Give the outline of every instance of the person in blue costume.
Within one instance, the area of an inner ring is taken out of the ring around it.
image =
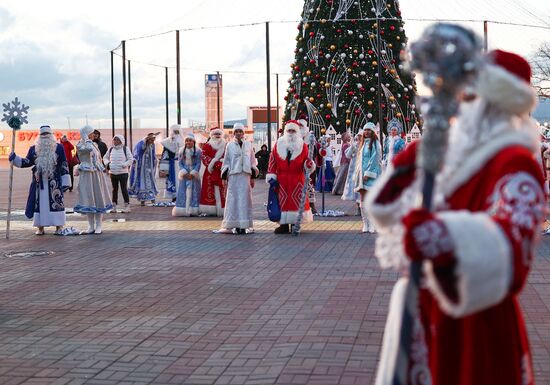
[[[190,133],[185,138],[184,146],[179,151],[179,166],[180,170],[178,174],[179,186],[178,184],[176,204],[172,211],[172,216],[195,216],[199,214],[199,202],[201,190],[201,181],[199,173],[201,165],[201,150],[197,147],[194,135]]]
[[[383,164],[384,168],[389,164],[390,164],[394,157],[404,150],[406,146],[405,140],[401,137],[402,129],[401,123],[397,119],[393,118],[388,124],[387,130],[389,134],[385,141],[384,146],[384,151]]]
[[[176,174],[177,174],[176,165],[177,159],[181,149],[184,145],[184,141],[181,132],[181,128],[179,124],[175,124],[170,127],[170,135],[159,143],[163,146],[163,151],[161,157],[162,160],[167,160],[169,165],[169,171],[166,180],[166,189],[164,193],[164,198],[172,199],[172,202],[176,200],[177,192],[176,194],[177,189]]]
[[[133,155],[135,160],[130,175],[130,187],[128,191],[130,196],[136,198],[144,206],[146,201],[155,202],[158,191],[155,178],[158,162],[156,157],[155,142],[157,134],[150,132],[147,136],[136,144]]]
[[[56,226],[56,234],[61,232],[66,220],[64,201],[64,191],[68,190],[71,185],[69,170],[63,146],[57,143],[50,126],[45,125],[40,127],[39,136],[34,145],[29,148],[27,155],[23,158],[12,152],[9,157],[9,161],[16,167],[23,168],[32,167],[32,178],[25,213],[28,218],[33,218],[33,226],[37,228],[36,235],[43,235],[45,226]]]
[[[372,188],[375,182],[381,174],[382,170],[381,165],[381,148],[378,137],[375,131],[376,127],[372,122],[368,122],[363,129],[363,134],[360,140],[354,176],[354,191],[359,192],[361,199],[360,203],[362,220],[363,224],[362,231],[364,233],[368,232],[373,234],[375,231],[374,224],[369,221],[366,205],[367,192]]]

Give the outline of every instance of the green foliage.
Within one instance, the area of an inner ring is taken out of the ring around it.
[[[384,132],[388,121],[396,118],[407,131],[418,121],[414,109],[415,83],[410,74],[406,72],[401,64],[407,41],[397,0],[305,0],[302,21],[298,26],[297,44],[295,52],[295,61],[291,64],[292,72],[286,97],[285,120],[296,119],[306,119],[317,135],[332,125],[338,133],[348,130],[355,132],[368,121],[378,123],[379,107],[382,113]],[[379,70],[381,82],[380,89],[378,82]]]

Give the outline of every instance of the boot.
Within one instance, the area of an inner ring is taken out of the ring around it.
[[[102,214],[95,214],[95,234],[101,234],[102,232]]]
[[[369,220],[368,228],[368,232],[373,234],[376,233],[376,230],[373,222]]]
[[[94,218],[94,214],[87,214],[88,222],[89,226],[86,232],[86,234],[93,234],[95,230]]]
[[[366,197],[361,201],[360,206],[362,221],[362,233],[365,233],[369,232],[369,227],[370,225],[367,212],[366,203]]]
[[[314,202],[310,202],[310,208],[312,212],[313,215],[318,214],[318,212],[315,207],[315,203]]]
[[[277,228],[274,231],[275,234],[288,234],[290,231],[290,225],[286,224],[282,224],[284,225],[281,225]]]
[[[369,232],[369,225],[370,225],[369,221],[368,216],[365,209],[362,206],[361,209],[362,227],[362,233],[366,233]]]

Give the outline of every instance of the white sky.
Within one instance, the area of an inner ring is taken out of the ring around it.
[[[70,122],[72,128],[80,127],[88,116],[89,123],[98,128],[110,127],[111,108],[110,83],[110,50],[118,46],[122,39],[127,39],[127,57],[132,60],[132,89],[133,117],[141,119],[141,127],[164,127],[164,69],[143,65],[138,62],[154,63],[164,66],[175,67],[175,32],[149,39],[128,40],[135,37],[194,26],[211,26],[282,20],[298,20],[303,6],[303,0],[168,0],[152,2],[125,1],[23,0],[19,2],[0,0],[0,101],[5,103],[17,96],[32,108],[29,114],[30,128],[46,123],[65,129]],[[265,84],[265,25],[248,27],[181,32],[182,102],[182,118],[204,121],[204,97],[203,74],[219,70],[224,76],[225,120],[245,118],[247,105],[266,105]],[[401,0],[403,19],[425,18],[493,20],[527,24],[550,25],[550,0]],[[545,40],[550,42],[550,30],[489,24],[489,48],[499,48],[514,51],[527,56]],[[280,102],[283,103],[290,64],[294,57],[296,23],[276,23],[271,25],[271,72],[280,72]],[[118,128],[122,117],[121,62],[115,55],[115,113]],[[414,41],[429,22],[408,21],[405,26],[408,37]],[[175,123],[175,70],[170,68],[170,124]],[[467,23],[470,27],[482,34],[482,23]],[[275,76],[272,80],[272,104],[275,105]],[[229,71],[254,72],[249,74],[233,73]]]

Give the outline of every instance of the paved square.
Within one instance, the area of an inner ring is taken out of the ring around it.
[[[359,217],[324,218],[304,227],[304,233],[298,237],[272,234],[275,225],[265,220],[265,185],[259,183],[254,196],[256,233],[251,235],[214,235],[210,231],[219,227],[221,220],[206,218],[171,218],[169,208],[140,207],[133,205],[131,214],[108,215],[106,219],[125,218],[126,222],[106,222],[103,235],[66,237],[34,236],[30,222],[17,210],[12,225],[12,239],[4,241],[6,198],[6,183],[0,185],[0,236],[0,384],[146,384],[371,384],[375,373],[389,296],[397,275],[380,270],[373,256],[375,235],[360,234]],[[550,384],[550,237],[545,237],[539,246],[537,259],[521,299],[531,340],[537,384]],[[29,173],[19,171],[16,175],[16,208],[20,210],[24,204]],[[354,212],[353,204],[328,195],[326,208]],[[50,251],[54,254],[30,257],[7,255],[19,251]],[[68,215],[70,225],[85,229],[83,216]],[[67,196],[68,207],[75,201],[73,193]],[[7,172],[0,170],[2,182],[7,181]]]

